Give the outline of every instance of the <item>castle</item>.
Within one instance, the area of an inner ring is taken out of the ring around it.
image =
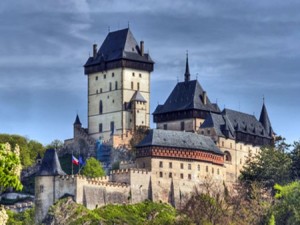
[[[180,207],[184,200],[194,189],[210,179],[219,184],[225,183],[229,185],[237,180],[239,173],[247,158],[252,156],[259,151],[261,146],[273,144],[274,134],[268,115],[265,104],[263,104],[259,121],[252,115],[228,109],[220,110],[216,103],[211,103],[207,94],[197,80],[190,80],[188,57],[186,59],[185,80],[177,84],[163,105],[158,105],[153,114],[157,129],[150,130],[149,134],[136,146],[136,160],[130,163],[121,162],[119,170],[113,170],[108,177],[90,179],[77,175],[73,176],[67,175],[61,169],[55,150],[48,150],[45,154],[41,167],[36,177],[35,189],[36,205],[36,222],[41,222],[51,205],[58,199],[66,194],[74,196],[75,201],[82,204],[91,209],[110,203],[135,203],[148,199],[155,201],[169,202],[175,207]],[[139,126],[150,127],[150,74],[153,70],[154,63],[149,54],[144,53],[144,42],[137,43],[129,28],[109,33],[98,51],[96,45],[93,46],[93,56],[88,58],[84,70],[88,80],[88,128],[83,128],[78,115],[74,124],[74,138],[65,141],[65,145],[71,148],[78,148],[90,155],[95,155],[95,143],[101,136],[101,141],[112,146],[126,146],[134,133]]]

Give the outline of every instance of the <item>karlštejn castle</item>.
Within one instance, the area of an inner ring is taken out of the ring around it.
[[[274,133],[270,122],[265,104],[263,103],[259,119],[252,115],[225,108],[221,111],[217,104],[211,102],[206,92],[197,80],[191,80],[189,65],[187,56],[185,68],[184,81],[178,82],[169,96],[162,105],[158,105],[152,114],[156,129],[152,129],[136,147],[136,156],[133,162],[121,162],[119,170],[111,170],[107,177],[90,179],[79,175],[68,175],[62,170],[55,150],[47,150],[37,175],[35,184],[36,210],[36,223],[41,222],[54,202],[66,194],[74,196],[74,200],[90,209],[102,206],[110,203],[119,204],[140,202],[146,199],[157,201],[167,202],[176,207],[180,207],[182,203],[196,187],[200,187],[208,179],[220,184],[232,185],[238,178],[239,172],[248,158],[256,154],[262,146],[271,145],[274,139]],[[88,59],[84,66],[84,73],[87,78],[88,87],[87,106],[87,128],[82,127],[78,114],[74,124],[74,137],[65,141],[65,148],[70,151],[81,149],[82,153],[88,156],[95,156],[97,145],[111,146],[111,148],[129,147],[129,142],[139,127],[150,128],[150,76],[154,69],[154,62],[149,54],[145,53],[144,41],[137,42],[129,28],[108,33],[99,50],[93,44],[93,54]]]

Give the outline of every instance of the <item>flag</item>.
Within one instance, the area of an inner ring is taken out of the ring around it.
[[[78,166],[79,164],[79,163],[78,159],[74,156],[72,154],[72,163]]]
[[[85,164],[84,160],[83,160],[82,156],[79,156],[79,164],[82,166],[86,165]]]

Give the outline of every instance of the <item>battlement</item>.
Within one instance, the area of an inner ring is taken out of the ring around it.
[[[111,174],[124,174],[128,173],[129,174],[131,172],[135,173],[148,174],[149,170],[145,169],[135,168],[126,168],[128,169],[123,169],[115,170],[111,171]]]
[[[133,161],[121,161],[119,166],[121,170],[122,169],[125,169],[136,168],[136,163]]]
[[[88,184],[90,185],[94,185],[106,187],[124,187],[126,188],[130,186],[126,183],[114,182],[108,182],[98,181],[92,180],[88,180]]]
[[[89,178],[85,176],[81,175],[75,175],[77,178],[79,180],[91,182],[108,182],[110,180],[110,176],[105,176],[94,178]]]

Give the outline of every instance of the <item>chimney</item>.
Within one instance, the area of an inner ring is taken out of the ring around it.
[[[97,52],[97,44],[93,44],[93,58],[96,58]]]
[[[206,105],[207,103],[207,96],[206,91],[203,91],[203,104]]]
[[[141,55],[144,56],[144,41],[140,41],[140,47]]]

